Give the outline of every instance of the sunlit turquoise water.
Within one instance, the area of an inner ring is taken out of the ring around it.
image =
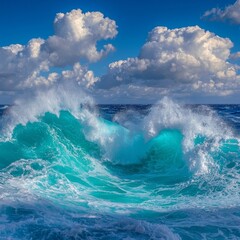
[[[76,112],[64,106],[58,111],[41,111],[41,114],[35,114],[35,119],[21,120],[28,114],[20,112],[25,106],[16,106],[2,114],[2,130],[0,146],[0,239],[240,239],[240,202],[239,198],[240,170],[240,151],[238,134],[240,106],[227,106],[215,107],[215,111],[206,106],[182,107],[167,99],[163,99],[157,106],[151,108],[142,106],[106,106],[100,108],[100,113],[81,106]]]

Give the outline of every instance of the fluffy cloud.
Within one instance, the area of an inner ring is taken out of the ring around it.
[[[197,26],[172,29],[164,27],[155,27],[149,34],[147,41],[141,49],[138,57],[119,61],[110,64],[108,74],[102,77],[99,87],[104,88],[113,88],[118,86],[127,84],[144,87],[155,87],[162,91],[162,89],[168,89],[168,91],[202,91],[211,93],[224,94],[229,93],[228,87],[233,86],[238,78],[236,66],[228,62],[230,55],[230,50],[233,45],[229,39],[220,37],[208,31],[206,31]]]
[[[98,41],[114,38],[117,33],[115,21],[105,17],[99,12],[90,12],[84,13],[80,10],[73,10],[65,14],[61,13],[57,14],[54,23],[54,35],[45,40],[43,39],[32,39],[25,45],[16,44],[0,48],[0,91],[16,90],[30,88],[45,85],[50,85],[60,80],[76,78],[79,82],[82,79],[81,85],[85,84],[88,88],[98,80],[94,77],[92,72],[81,66],[78,62],[82,60],[92,62],[99,60],[115,48],[110,44],[106,45],[98,51],[97,46]],[[62,72],[58,69],[58,73],[52,70],[57,67],[70,67],[70,70],[66,70]],[[72,64],[73,66],[71,71]]]
[[[3,91],[18,89],[21,89],[25,87],[26,83],[29,83],[29,88],[33,85],[38,85],[41,72],[47,72],[49,69],[49,64],[47,58],[43,57],[41,51],[41,47],[45,41],[41,39],[33,39],[25,46],[17,44],[4,47],[0,48],[0,90]],[[36,78],[34,84],[30,79]],[[45,76],[44,80],[40,80],[44,82],[48,80]]]
[[[238,0],[232,5],[230,5],[225,8],[226,9],[214,8],[205,12],[203,16],[203,18],[205,18],[214,21],[229,21],[235,24],[240,24],[240,0]]]
[[[97,41],[104,40],[115,37],[117,33],[116,26],[115,22],[108,18],[104,18],[103,14],[99,12],[88,12],[85,14],[80,10],[74,10],[69,13],[65,14],[61,13],[57,14],[54,23],[55,35],[50,37],[46,42],[45,50],[50,53],[50,61],[55,65],[61,66],[77,62],[80,58],[84,58],[90,61],[97,61],[114,49],[114,47],[110,44],[103,46],[105,47],[98,52],[96,45]]]
[[[237,53],[232,53],[230,56],[231,59],[234,60],[239,59],[240,57],[240,52],[235,52]]]
[[[94,74],[93,72],[88,70],[86,67],[82,67],[79,63],[75,63],[72,70],[70,70],[62,71],[62,73],[60,77],[60,80],[65,81],[73,80],[77,82],[78,84],[79,85],[83,87],[90,88],[98,81],[99,81],[99,78],[94,76]]]

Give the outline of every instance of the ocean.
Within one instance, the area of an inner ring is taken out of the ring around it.
[[[123,239],[127,240],[136,239],[240,239],[240,139],[239,135],[240,123],[240,105],[189,105],[179,104],[167,98],[163,98],[155,105],[96,105],[90,101],[81,98],[77,101],[65,94],[49,94],[43,98],[38,96],[32,101],[19,101],[13,106],[0,106],[0,239],[57,239]]]

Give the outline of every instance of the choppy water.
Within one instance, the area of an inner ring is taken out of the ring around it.
[[[136,106],[104,105],[97,107],[85,97],[66,92],[61,88],[37,96],[29,101],[18,101],[14,107],[0,107],[1,120],[0,151],[0,239],[178,239],[240,239],[240,151],[239,140],[240,118],[240,105],[200,106],[181,106],[166,98],[162,99],[156,106]]]

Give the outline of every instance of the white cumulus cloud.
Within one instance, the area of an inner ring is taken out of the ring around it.
[[[147,40],[141,49],[138,57],[118,61],[110,64],[108,72],[102,79],[99,85],[100,88],[113,88],[122,85],[130,84],[132,85],[145,87],[153,87],[161,89],[168,89],[168,91],[199,91],[220,94],[227,93],[226,88],[233,87],[239,77],[237,73],[238,67],[228,62],[230,55],[230,50],[234,44],[227,38],[222,38],[197,26],[191,27],[187,27],[175,29],[169,29],[165,27],[156,27],[150,32]]]
[[[93,72],[87,70],[84,66],[80,65],[79,61],[92,62],[99,60],[115,48],[110,44],[104,45],[102,49],[97,49],[97,43],[102,40],[110,39],[116,36],[117,32],[117,28],[116,23],[99,12],[90,12],[84,13],[78,9],[65,14],[61,12],[57,14],[54,21],[54,35],[46,39],[32,39],[25,45],[16,44],[3,47],[0,47],[0,91],[8,91],[19,90],[46,85],[50,85],[62,79],[71,79],[76,78],[78,82],[82,77],[82,85],[89,87],[99,79],[94,77]],[[60,71],[52,71],[56,67],[60,69],[66,67],[70,70]]]
[[[233,4],[228,6],[223,9],[218,8],[214,8],[205,12],[203,16],[203,18],[208,19],[214,21],[229,21],[232,23],[236,24],[240,24],[240,0],[238,0]]]
[[[75,63],[72,70],[68,70],[62,71],[62,73],[60,77],[60,79],[66,81],[73,80],[77,82],[80,86],[89,88],[93,86],[100,79],[97,77],[95,77],[93,71],[89,71],[86,67],[81,66],[79,63]]]
[[[90,61],[97,61],[114,49],[114,47],[110,44],[104,45],[104,48],[98,51],[96,45],[98,41],[103,40],[110,39],[116,36],[117,33],[115,21],[111,20],[108,18],[104,18],[103,14],[99,12],[88,12],[84,14],[81,10],[73,10],[70,12],[65,14],[61,13],[57,14],[54,23],[55,35],[50,37],[46,42],[46,49],[50,54],[50,58],[51,62],[55,65],[65,65],[77,62],[80,58],[84,58]]]

